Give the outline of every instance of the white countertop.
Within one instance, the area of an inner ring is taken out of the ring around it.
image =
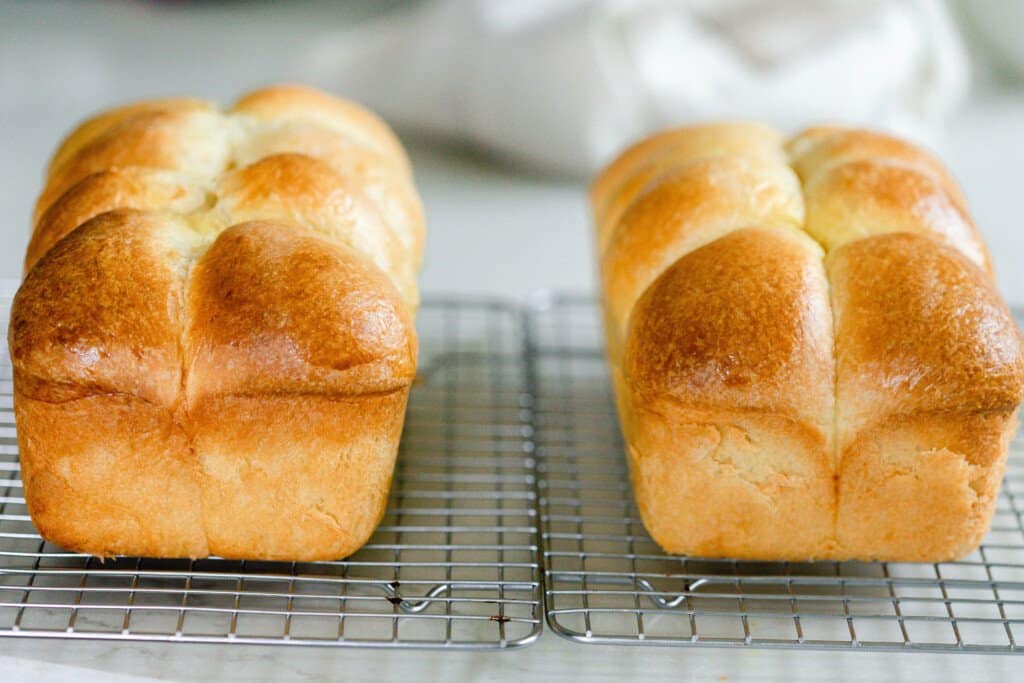
[[[266,82],[301,79],[287,56],[313,33],[332,30],[335,15],[320,2],[285,15],[265,6],[240,18],[241,4],[228,3],[224,9],[198,7],[189,12],[140,4],[0,4],[0,202],[8,219],[0,228],[0,275],[18,275],[28,235],[28,219],[46,159],[71,122],[110,103],[158,94],[191,93],[227,101],[247,88]],[[1008,657],[607,647],[574,645],[546,632],[535,646],[508,652],[380,651],[0,639],[0,680],[58,680],[103,678],[107,681],[225,677],[271,680],[338,678],[381,680],[440,678],[456,681],[617,677],[640,680],[728,680],[855,681],[1020,680],[1024,660]],[[591,249],[583,183],[530,175],[494,164],[478,153],[445,149],[410,137],[409,142],[430,225],[422,286],[425,293],[456,292],[496,294],[519,298],[540,287],[586,291],[593,285]],[[952,125],[940,152],[964,185],[975,216],[993,252],[1001,288],[1010,301],[1024,303],[1024,280],[1019,263],[1024,250],[1019,204],[1024,154],[1024,93],[990,92],[977,95]]]

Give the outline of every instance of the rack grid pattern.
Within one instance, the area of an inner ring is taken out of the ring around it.
[[[547,622],[554,631],[578,642],[900,651],[953,651],[1021,653],[1024,628],[1024,442],[1019,437],[1013,444],[992,530],[979,550],[960,561],[931,564],[893,563],[757,563],[667,556],[648,538],[634,505],[620,433],[607,377],[597,313],[591,300],[581,297],[539,296],[531,305],[529,344],[532,389],[536,396],[534,416]]]
[[[104,562],[43,543],[31,524],[24,505],[12,411],[10,365],[5,352],[0,362],[0,636],[14,636],[381,647],[506,648],[530,644],[542,631],[541,582],[535,512],[535,488],[519,309],[499,303],[445,300],[425,303],[420,313],[420,373],[413,389],[387,514],[370,542],[352,557],[334,562],[289,563],[121,558]],[[6,325],[15,282],[0,282],[0,316]]]

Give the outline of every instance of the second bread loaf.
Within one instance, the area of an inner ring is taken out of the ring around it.
[[[987,249],[968,216],[962,195],[944,168],[928,154],[902,141],[864,130],[814,128],[787,141],[773,129],[753,124],[724,124],[668,131],[628,149],[594,182],[592,196],[601,268],[609,360],[640,513],[652,537],[670,553],[767,560],[862,559],[938,561],[963,556],[978,545],[991,519],[1024,382],[1021,334],[995,289]]]

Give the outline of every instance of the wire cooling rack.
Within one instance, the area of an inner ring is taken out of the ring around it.
[[[531,389],[536,397],[534,415],[547,622],[553,631],[579,642],[667,645],[1018,653],[1024,632],[1024,501],[1014,496],[1024,496],[1024,444],[1019,438],[1013,444],[992,530],[979,550],[960,561],[931,564],[891,563],[758,563],[665,556],[645,532],[633,502],[623,448],[607,377],[597,314],[590,299],[541,295],[532,304],[528,342],[531,365]]]
[[[13,636],[384,647],[510,648],[532,642],[541,633],[541,591],[529,418],[521,340],[522,321],[519,309],[498,303],[450,300],[426,302],[420,311],[420,373],[411,397],[387,514],[370,542],[352,557],[334,562],[288,563],[121,558],[104,562],[43,543],[30,522],[23,502],[11,401],[11,371],[5,344],[0,366],[0,636]],[[15,282],[0,282],[0,316],[6,325]]]

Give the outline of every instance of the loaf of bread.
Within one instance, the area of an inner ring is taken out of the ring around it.
[[[721,124],[667,131],[629,148],[596,179],[591,193],[601,271],[608,354],[639,512],[652,538],[669,553],[759,560],[862,559],[937,561],[960,557],[977,547],[990,524],[1024,385],[1021,334],[995,288],[989,255],[967,212],[963,196],[946,170],[925,152],[894,138],[862,130],[817,127],[788,140],[769,128],[751,124]]]
[[[220,557],[293,561],[342,558],[365,543],[383,515],[416,361],[417,343],[413,320],[418,298],[415,279],[423,244],[423,218],[406,154],[389,128],[367,110],[310,89],[288,85],[253,92],[225,111],[205,102],[181,99],[143,102],[109,111],[82,124],[61,144],[49,168],[25,262],[26,276],[13,304],[9,342],[14,371],[14,403],[26,504],[42,537],[65,548],[101,556]]]

